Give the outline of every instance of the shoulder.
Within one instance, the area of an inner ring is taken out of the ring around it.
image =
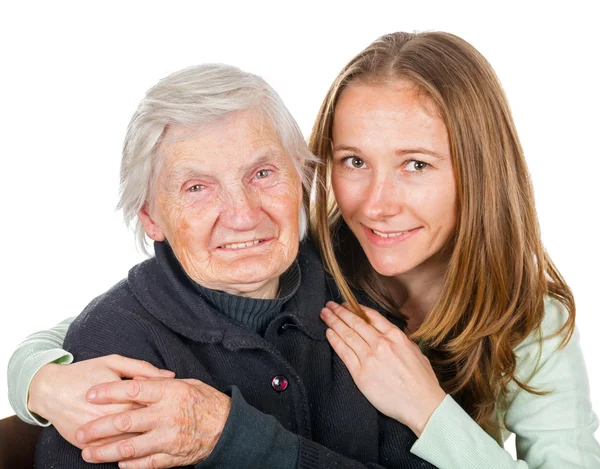
[[[112,348],[117,345],[127,343],[133,344],[151,336],[152,330],[157,328],[158,324],[147,312],[132,293],[126,280],[122,280],[107,291],[92,300],[70,326],[66,336],[64,345],[70,352],[82,347],[108,353],[118,353]]]

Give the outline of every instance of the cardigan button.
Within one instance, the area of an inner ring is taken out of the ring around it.
[[[285,391],[287,388],[289,383],[286,377],[285,377],[281,375],[276,375],[278,376],[273,377],[271,383],[272,388],[276,391],[279,392]]]

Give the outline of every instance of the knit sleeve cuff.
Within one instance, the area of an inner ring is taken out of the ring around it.
[[[37,351],[33,350],[30,354],[25,353],[21,356],[15,356],[15,358],[9,365],[8,373],[9,399],[11,405],[16,414],[19,418],[27,423],[46,427],[50,425],[48,421],[29,411],[28,406],[29,389],[32,381],[37,372],[45,365],[51,363],[68,364],[73,361],[73,355],[62,349],[57,348],[41,351]]]
[[[517,462],[458,405],[448,394],[432,415],[419,439],[412,445],[411,452],[441,469],[479,469],[483,467],[493,467],[497,469],[515,469],[528,468],[524,462]]]
[[[232,386],[230,390],[231,398],[231,409],[220,438],[211,454],[203,461],[195,465],[196,469],[238,468],[257,469],[295,469],[298,458],[299,441],[298,436],[282,427],[280,423],[272,416],[263,413],[246,403],[238,387]]]

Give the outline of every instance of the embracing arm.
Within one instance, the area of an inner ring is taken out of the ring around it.
[[[529,394],[514,385],[509,394],[504,420],[505,427],[516,435],[518,462],[492,438],[449,396],[436,397],[440,389],[438,381],[431,381],[431,367],[416,345],[377,312],[365,307],[368,323],[341,306],[333,303],[324,309],[322,317],[330,328],[327,337],[348,368],[361,392],[381,412],[409,426],[419,437],[411,449],[412,453],[443,469],[478,469],[484,467],[499,469],[561,469],[565,467],[588,469],[600,467],[600,447],[593,435],[599,423],[591,408],[587,375],[576,332],[564,348],[558,348],[563,337],[554,334],[566,320],[564,308],[554,300],[547,300],[544,320],[541,329],[542,340],[541,356],[539,334],[533,333],[515,349],[517,357],[517,378],[535,388],[550,393],[544,396]]]
[[[151,378],[172,378],[174,373],[164,370],[160,370],[145,362],[115,355],[101,357],[72,364],[73,355],[62,348],[68,328],[75,318],[68,318],[51,329],[34,333],[21,343],[11,357],[8,367],[8,378],[9,398],[11,405],[19,417],[27,423],[48,426],[55,422],[58,431],[67,441],[78,446],[74,436],[77,427],[101,416],[129,409],[132,406],[98,406],[85,401],[85,393],[91,387],[101,383],[139,376]]]
[[[72,362],[73,356],[68,352],[62,349],[65,336],[68,328],[74,318],[68,318],[49,330],[40,331],[30,335],[17,348],[9,360],[7,381],[10,404],[19,418],[28,423],[44,426],[51,425],[47,421],[30,411],[28,405],[29,387],[36,373],[45,365],[51,363],[67,364]]]
[[[587,374],[579,343],[579,335],[577,330],[563,349],[558,347],[563,336],[550,337],[564,323],[566,311],[554,300],[547,300],[545,317],[542,327],[543,340],[541,353],[537,334],[533,334],[516,348],[518,377],[537,389],[551,392],[544,396],[533,395],[515,387],[510,394],[504,420],[506,428],[515,434],[518,462],[514,460],[448,396],[432,416],[419,440],[413,445],[412,452],[436,464],[442,469],[493,467],[501,469],[561,469],[567,467],[581,469],[591,469],[600,467],[600,445],[593,435],[599,424],[591,406]]]

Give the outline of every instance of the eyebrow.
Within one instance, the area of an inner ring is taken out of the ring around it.
[[[443,156],[437,152],[423,147],[412,147],[414,148],[399,149],[395,151],[396,156],[403,156],[409,154],[421,154],[430,155],[436,158],[442,158]],[[356,147],[342,145],[334,146],[334,151],[349,151],[355,153],[361,153],[359,149]]]
[[[211,175],[193,166],[182,166],[172,171],[169,175],[169,180],[177,181],[183,179],[198,179],[211,178]],[[274,148],[269,148],[265,151],[259,151],[258,154],[263,154],[255,158],[251,158],[247,163],[242,166],[242,171],[245,172],[254,167],[273,162],[274,160],[278,160],[281,156],[281,152]]]

